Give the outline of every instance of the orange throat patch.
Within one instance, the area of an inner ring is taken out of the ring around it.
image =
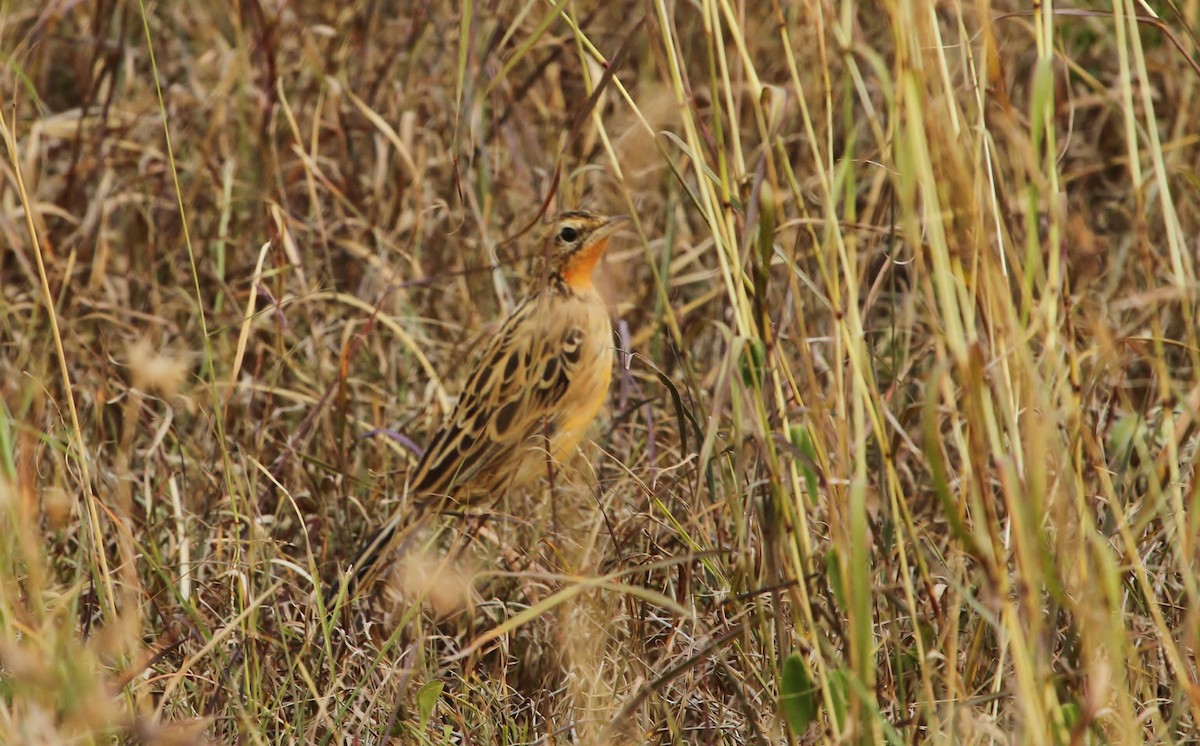
[[[592,273],[606,249],[608,244],[608,237],[601,239],[577,252],[568,259],[563,269],[562,275],[565,282],[573,289],[583,291],[593,289]]]

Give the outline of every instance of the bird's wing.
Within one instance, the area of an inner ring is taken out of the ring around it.
[[[418,495],[434,497],[450,495],[480,475],[498,472],[505,460],[514,459],[529,437],[553,434],[562,401],[569,390],[573,374],[581,360],[584,332],[568,307],[554,309],[553,314],[543,297],[537,296],[524,301],[491,339],[470,376],[451,415],[433,437],[410,482],[410,489]]]

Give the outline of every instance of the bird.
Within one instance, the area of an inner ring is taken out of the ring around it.
[[[414,495],[411,510],[397,510],[361,548],[349,568],[349,589],[364,588],[392,554],[398,529],[406,523],[413,525],[431,514],[431,508],[465,508],[492,501],[507,491],[527,486],[548,473],[547,460],[558,464],[571,455],[600,411],[610,386],[614,351],[608,308],[593,285],[592,275],[613,234],[630,221],[624,214],[610,217],[586,210],[572,210],[558,214],[546,239],[547,261],[540,286],[521,301],[486,343],[454,407],[432,437],[408,479],[409,494]]]

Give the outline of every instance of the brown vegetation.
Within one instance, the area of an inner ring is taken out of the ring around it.
[[[1196,66],[1200,2],[1112,3],[1118,9],[1032,11],[1020,2],[340,2],[0,2],[0,392],[0,731],[15,742],[284,743],[597,743],[888,742],[1149,743],[1200,739],[1197,483],[1192,469],[1200,393],[1196,263],[1200,261],[1200,73]],[[619,338],[613,393],[588,445],[538,490],[509,497],[486,516],[444,517],[376,594],[347,600],[322,586],[404,496],[412,452],[451,404],[466,360],[531,279],[536,253],[525,229],[556,209],[580,205],[636,218],[601,270]]]

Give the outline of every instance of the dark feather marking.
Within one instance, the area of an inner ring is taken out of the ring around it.
[[[520,405],[520,400],[513,400],[502,406],[497,412],[493,421],[495,425],[497,434],[502,435],[507,432],[513,423],[513,419]]]
[[[471,431],[477,438],[479,434],[484,432],[487,426],[490,416],[489,410],[485,408],[480,408],[475,414],[471,426]]]
[[[420,484],[412,486],[413,492],[426,493],[435,491],[445,480],[447,466],[452,463],[451,459],[443,457],[433,464],[424,472]],[[442,454],[446,456],[457,456],[457,448],[452,448]]]
[[[583,335],[582,330],[577,327],[572,327],[563,336],[561,346],[561,355],[569,365],[576,365],[582,357],[582,350],[581,339]]]
[[[436,435],[433,442],[418,466],[416,481],[410,486],[413,490],[419,492],[429,490],[435,485],[441,482],[445,468],[457,456],[462,430],[461,424],[456,420],[439,431]]]
[[[559,365],[558,358],[552,357],[547,360],[546,365],[541,376],[542,384],[545,385],[559,375]]]
[[[485,369],[494,369],[499,367],[504,356],[505,352],[505,348],[501,347],[495,351],[488,365]],[[511,365],[511,360],[509,364]]]

